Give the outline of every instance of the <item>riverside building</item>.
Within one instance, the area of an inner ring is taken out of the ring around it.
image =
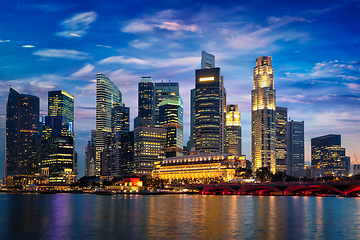
[[[240,156],[241,154],[241,116],[239,112],[238,111],[238,105],[236,104],[226,105],[226,115],[225,136],[225,152],[235,154],[236,156]]]
[[[273,71],[271,63],[271,57],[264,56],[266,57],[258,57],[256,61],[256,66],[254,69],[253,90],[251,91],[252,123],[252,157],[253,169],[254,173],[258,169],[264,167],[268,167],[271,173],[276,173],[276,160],[275,156],[276,150],[276,92],[274,88]]]
[[[292,120],[287,123],[287,175],[298,177],[304,177],[304,121],[296,121]]]
[[[276,107],[276,172],[285,172],[286,174],[287,168],[287,108],[283,107]]]
[[[138,116],[135,118],[134,123],[134,128],[141,126],[154,127],[155,123],[155,99],[154,86],[152,78],[149,76],[147,77],[141,77],[141,79],[139,83],[138,84]]]
[[[210,154],[190,155],[178,157],[173,157],[164,159],[164,161],[160,161],[155,163],[155,168],[152,174],[152,178],[168,179],[171,183],[173,180],[184,179],[192,179],[211,178],[215,178],[219,177],[227,181],[231,181],[234,177],[236,167],[246,167],[246,163],[245,156],[240,157],[242,158],[237,157],[233,154],[221,153],[212,153]]]
[[[165,82],[161,81],[160,83],[155,83],[155,89],[154,87],[155,93],[155,126],[158,127],[159,125],[159,117],[160,119],[159,112],[159,104],[170,97],[179,96],[179,83],[175,82],[171,82],[169,79],[169,82]]]
[[[122,102],[122,95],[120,91],[112,81],[103,74],[99,73],[97,74],[96,97],[96,154],[95,171],[96,176],[101,175],[101,156],[105,146],[105,137],[107,134],[111,134],[111,109],[114,104],[118,104]]]

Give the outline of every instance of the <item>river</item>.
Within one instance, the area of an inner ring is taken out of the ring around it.
[[[7,239],[320,239],[360,239],[360,198],[328,197],[295,197],[273,196],[230,196],[190,195],[160,195],[152,196],[130,195],[108,196],[77,194],[0,194],[0,239]]]

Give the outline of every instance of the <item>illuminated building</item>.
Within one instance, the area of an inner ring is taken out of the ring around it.
[[[100,157],[101,161],[101,166],[100,164],[101,170],[101,176],[110,176],[111,174],[112,155],[112,134],[107,132],[105,133],[104,134],[104,147]]]
[[[226,181],[231,181],[234,177],[236,167],[245,167],[246,163],[245,157],[238,158],[232,154],[220,153],[213,153],[211,154],[191,155],[176,157],[166,158],[164,161],[155,163],[155,168],[152,174],[153,178],[167,179],[171,182],[178,179],[189,179],[214,178],[218,177],[222,178]]]
[[[25,175],[34,175],[38,170],[39,133],[38,131],[39,127],[39,98],[35,96],[19,93],[12,88],[9,88],[9,92],[8,99],[6,103],[6,134],[5,149],[6,153],[5,162],[5,177]]]
[[[89,177],[91,176],[95,176],[95,168],[96,150],[96,145],[95,147],[96,141],[96,132],[95,130],[91,130],[91,139],[88,143],[85,149],[85,176]]]
[[[134,132],[132,131],[121,134],[121,150],[120,171],[121,175],[126,175],[134,173]]]
[[[53,136],[49,138],[42,140],[41,145],[40,158],[40,162],[39,167],[41,170],[41,174],[49,177],[49,183],[66,183],[66,176],[63,175],[64,171],[69,173],[66,175],[74,175],[76,181],[76,172],[72,169],[74,169],[74,160],[75,156],[74,143],[74,138],[70,136]]]
[[[175,82],[170,82],[170,79],[169,82],[165,82],[161,81],[161,83],[155,83],[155,126],[158,127],[159,125],[159,104],[163,101],[170,97],[177,96],[179,96],[179,83]]]
[[[287,117],[287,108],[283,107],[276,107],[276,172],[286,172],[287,170]]]
[[[251,91],[252,111],[252,155],[253,171],[263,167],[268,167],[271,173],[276,173],[276,160],[275,156],[276,146],[276,108],[275,110],[276,103],[273,76],[273,69],[271,66],[271,57],[258,57],[256,61],[256,66],[254,69],[253,90]]]
[[[231,105],[227,105],[226,108],[226,114],[225,135],[225,152],[235,154],[236,156],[240,156],[241,154],[241,116],[239,112],[238,111],[238,106],[237,104],[233,104]]]
[[[111,133],[111,109],[114,104],[122,102],[122,97],[121,93],[114,83],[108,78],[104,75],[100,73],[97,74],[96,97],[96,161],[95,170],[98,177],[101,173],[101,153],[104,149],[105,145],[104,141],[106,133]]]
[[[287,151],[286,149],[287,155],[287,175],[298,177],[304,177],[304,121],[296,121],[292,120],[287,123]]]
[[[324,169],[324,176],[347,176],[348,174],[350,163],[349,158],[345,156],[345,148],[341,148],[341,135],[331,134],[310,139],[311,140],[311,166],[318,166]]]
[[[195,113],[194,134],[195,150],[201,153],[219,153],[224,152],[224,134],[225,96],[225,91],[223,83],[223,79],[220,75],[220,68],[213,68],[209,69],[197,69],[195,75],[195,100],[194,98]]]
[[[134,128],[136,128],[140,126],[144,126],[153,127],[155,124],[155,100],[154,85],[152,80],[150,76],[148,77],[141,77],[141,79],[139,83],[138,84],[138,116],[134,121]]]
[[[360,173],[360,164],[354,164],[353,169],[353,175],[359,175]]]
[[[61,136],[73,136],[74,114],[74,99],[73,95],[70,94],[63,90],[58,90],[60,91],[49,91],[48,94],[48,116],[51,117],[57,117],[61,118],[62,126],[61,132]],[[55,135],[58,136],[60,135]]]
[[[166,129],[162,128],[154,128],[141,126],[134,129],[134,170],[135,174],[150,176],[152,171],[154,167],[154,162],[161,161],[165,158],[166,144]]]
[[[121,175],[121,135],[129,131],[129,120],[130,108],[124,106],[126,105],[123,104],[115,104],[117,105],[113,105],[112,110],[111,118],[112,118],[111,122],[112,130],[112,138],[111,159],[111,175]]]
[[[159,123],[161,127],[165,128],[167,132],[166,137],[166,157],[183,156],[183,104],[182,100],[180,96],[174,96],[166,99],[159,104]]]

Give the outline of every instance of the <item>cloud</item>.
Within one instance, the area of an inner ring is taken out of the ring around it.
[[[4,40],[0,39],[0,43],[9,42],[11,41],[9,40]]]
[[[200,27],[195,24],[188,24],[176,18],[181,12],[174,10],[170,9],[168,10],[161,11],[152,15],[147,15],[137,19],[130,21],[127,25],[122,28],[122,31],[126,33],[135,33],[152,32],[156,30],[180,31],[197,32],[201,31]]]
[[[77,37],[81,37],[86,34],[86,30],[89,29],[89,25],[93,22],[96,21],[97,16],[96,12],[91,11],[91,12],[80,13],[75,15],[72,17],[62,22],[60,25],[64,27],[65,29],[64,31],[57,33],[56,34],[56,35],[69,38]]]
[[[36,55],[44,57],[57,58],[61,58],[77,60],[82,60],[88,58],[88,54],[86,53],[74,50],[60,49],[43,49],[45,50],[40,50],[33,53],[35,55]]]
[[[21,47],[26,48],[34,48],[36,46],[30,45],[24,45]]]
[[[109,48],[111,49],[112,47],[111,46],[103,45],[94,45],[98,47]]]
[[[348,86],[349,89],[354,90],[353,92],[357,92],[360,93],[360,84],[354,83],[344,83],[344,85]]]
[[[143,66],[161,68],[169,67],[182,66],[195,66],[199,65],[200,59],[200,57],[189,57],[179,58],[157,59],[150,58],[146,59],[142,59],[131,57],[117,56],[113,56],[115,57],[109,57],[100,61],[100,63],[104,64],[111,63],[132,64]]]
[[[87,74],[91,72],[94,68],[94,66],[90,64],[87,64],[85,67],[76,72],[70,75],[73,77],[79,77]]]

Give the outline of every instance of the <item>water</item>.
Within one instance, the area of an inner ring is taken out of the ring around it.
[[[32,194],[0,194],[0,239],[171,239],[320,239],[360,239],[360,198],[321,197],[227,196],[177,195],[137,196],[112,196],[57,194],[50,195]]]

